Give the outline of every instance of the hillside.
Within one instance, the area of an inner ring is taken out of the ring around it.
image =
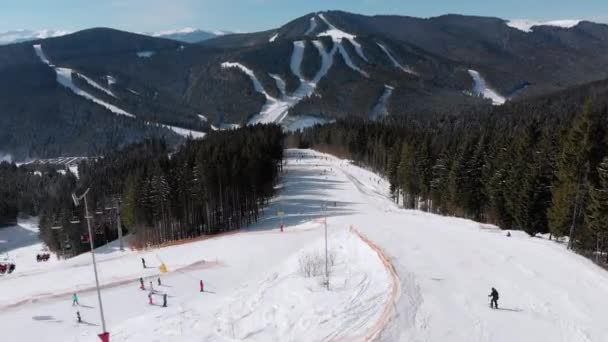
[[[119,251],[116,242],[96,249],[106,321],[111,340],[129,342],[158,340],[185,341],[200,339],[207,341],[243,340],[258,341],[325,341],[331,339],[362,341],[376,338],[383,341],[426,340],[502,342],[521,341],[605,341],[608,337],[603,318],[608,296],[608,277],[604,271],[584,258],[566,250],[562,244],[517,232],[508,237],[496,227],[466,220],[398,208],[390,198],[389,183],[382,178],[345,160],[308,150],[287,150],[287,161],[278,196],[272,200],[259,223],[239,232],[160,248]],[[22,228],[0,229],[0,243],[18,265],[14,274],[1,276],[0,320],[5,323],[3,335],[7,340],[94,341],[101,330],[89,253],[67,260],[52,259],[47,263],[36,263],[35,256],[42,246],[27,238],[19,240],[18,233],[29,236],[36,228],[21,223]],[[307,277],[301,272],[299,260],[312,253],[323,253],[324,221],[328,229],[328,245],[335,258],[328,291],[323,285],[323,276]],[[487,297],[492,286],[500,291],[499,310],[490,310]],[[71,307],[71,295],[78,292],[80,305]],[[147,304],[150,285],[154,287],[153,305]],[[156,267],[164,262],[170,271],[162,275]],[[76,324],[76,310],[80,312],[85,323]],[[139,289],[139,277],[144,277],[146,292]],[[168,307],[162,307],[162,296],[167,293]],[[145,258],[149,267],[142,270],[141,258]],[[199,280],[204,280],[204,293],[199,291]],[[281,218],[274,215],[279,209],[286,214]],[[286,224],[283,233],[278,228],[282,220]],[[159,275],[163,284],[156,285]]]
[[[307,14],[275,29],[250,34],[227,34],[195,44],[102,28],[91,29],[59,37],[0,46],[0,99],[0,125],[11,128],[0,133],[1,153],[14,155],[15,159],[100,154],[146,137],[164,135],[175,144],[190,134],[198,138],[211,129],[262,122],[280,122],[286,127],[298,127],[350,117],[377,120],[387,117],[425,117],[438,114],[458,114],[550,93],[585,83],[608,78],[608,26],[589,22],[574,22],[564,26],[520,26],[502,19],[449,15],[426,19],[398,16],[365,16],[335,11]]]

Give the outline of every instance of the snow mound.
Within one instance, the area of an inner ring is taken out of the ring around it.
[[[565,28],[571,28],[577,26],[582,20],[565,20],[543,21],[538,21],[523,19],[514,19],[506,22],[507,26],[514,28],[527,33],[532,32],[535,26],[549,26]]]
[[[482,96],[483,97],[491,100],[494,105],[501,105],[505,103],[506,99],[488,86],[485,80],[480,74],[481,73],[471,69],[467,71],[473,79],[474,83],[473,93],[478,96]]]
[[[387,108],[389,100],[395,88],[389,85],[385,85],[384,91],[376,104],[370,113],[370,120],[377,120],[385,116],[390,115]]]
[[[368,327],[379,318],[381,311],[388,299],[389,287],[392,282],[387,271],[373,250],[352,233],[344,231],[330,237],[329,244],[335,259],[330,278],[330,290],[325,289],[321,277],[306,278],[299,270],[300,259],[315,254],[320,255],[323,250],[323,240],[289,258],[285,263],[262,279],[245,285],[224,305],[217,315],[218,325],[215,333],[227,339],[265,341],[278,341],[282,340],[303,341],[352,340],[365,335]]]
[[[385,53],[392,63],[394,67],[401,69],[404,72],[415,75],[419,75],[409,67],[408,66],[404,66],[398,62],[385,45],[379,42],[377,42],[377,44],[381,49]]]

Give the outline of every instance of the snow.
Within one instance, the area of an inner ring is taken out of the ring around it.
[[[281,93],[281,97],[277,98],[271,97],[265,90],[255,75],[253,71],[239,63],[227,62],[222,63],[222,67],[236,67],[242,71],[250,77],[254,85],[255,90],[265,96],[267,101],[259,113],[251,118],[248,124],[267,123],[281,123],[287,116],[290,109],[303,99],[313,94],[319,81],[326,75],[333,61],[333,56],[337,48],[336,44],[330,53],[326,52],[321,42],[317,41],[313,41],[313,45],[318,49],[322,60],[322,64],[320,69],[312,80],[307,80],[302,76],[301,69],[301,65],[306,45],[305,41],[294,41],[292,55],[290,61],[290,66],[291,72],[301,81],[299,86],[292,94],[287,94],[284,90],[284,81],[275,75],[269,75],[274,78]]]
[[[208,122],[208,120],[206,116],[200,114],[196,115],[204,122]]]
[[[35,51],[36,54],[43,63],[53,67],[53,65],[52,65],[42,49],[41,44],[34,44],[33,47]]]
[[[157,37],[170,35],[181,34],[186,34],[196,32],[200,30],[195,28],[189,27],[184,27],[186,28],[170,30],[156,32],[152,34],[152,36]]]
[[[69,68],[57,67],[55,69],[57,77],[57,82],[69,89],[76,94],[89,100],[103,107],[116,114],[130,117],[134,118],[136,116],[114,105],[97,98],[96,97],[81,89],[73,83],[72,76],[73,70]]]
[[[109,86],[113,86],[112,85],[117,83],[116,77],[115,79],[114,77],[110,75],[106,75],[106,79]]]
[[[332,120],[328,120],[324,118],[319,116],[307,115],[299,115],[297,116],[292,116],[285,120],[286,128],[287,131],[292,132],[304,130],[306,128],[311,127],[317,124],[324,124],[334,121]]]
[[[417,75],[417,73],[407,66],[404,66],[398,62],[385,45],[379,42],[377,42],[377,44],[381,49],[385,53],[392,63],[394,67],[401,69],[402,71],[410,74]]]
[[[608,303],[608,273],[583,257],[566,250],[565,245],[513,231],[510,237],[496,227],[467,220],[401,209],[389,198],[389,183],[383,178],[346,160],[307,150],[287,150],[285,172],[278,187],[279,191],[257,224],[244,230],[167,247],[119,252],[115,243],[98,249],[97,255],[106,318],[112,341],[123,342],[156,341],[324,341],[328,340],[435,341],[467,342],[608,341],[605,314]],[[36,248],[33,243],[8,252],[18,262],[15,274],[0,276],[0,319],[3,339],[9,341],[95,341],[101,331],[89,253],[67,260],[35,263]],[[323,251],[324,216],[327,221],[329,250],[335,252],[336,260],[328,291],[321,286],[322,277],[306,278],[299,273],[299,256]],[[169,267],[169,273],[162,275],[163,285],[155,289],[169,295],[167,308],[147,304],[147,292],[138,289],[138,277],[146,277],[145,282],[155,281],[161,261]],[[487,296],[493,286],[500,292],[499,310],[489,309]],[[78,290],[80,307],[71,307],[70,296]],[[75,310],[80,311],[86,324],[75,324]],[[199,279],[205,280],[206,292],[198,292]],[[140,260],[144,256],[150,268],[142,270]],[[30,248],[29,253],[16,255],[15,250]],[[10,234],[29,234],[27,229],[19,229]],[[277,228],[281,221],[286,225],[282,234]],[[274,215],[278,210],[286,212],[281,218]]]
[[[468,72],[473,79],[474,83],[473,93],[478,96],[482,96],[483,97],[491,100],[494,105],[501,105],[505,103],[506,99],[488,86],[485,80],[477,71],[469,69]]]
[[[273,78],[282,96],[286,94],[286,82],[278,75],[269,73],[269,76]]]
[[[40,39],[44,39],[52,37],[58,37],[72,33],[70,31],[45,29],[40,30],[18,29],[16,30],[12,30],[0,32],[0,45],[2,45],[26,41]]]
[[[388,102],[395,88],[389,85],[385,85],[383,93],[376,104],[373,108],[370,114],[370,120],[377,120],[385,116],[390,115],[387,108]]]
[[[310,18],[310,22],[309,27],[305,33],[303,34],[306,36],[308,36],[312,34],[317,27],[317,24],[316,19],[314,16]]]
[[[79,77],[83,78],[88,84],[112,97],[116,98],[116,96],[108,89],[104,87],[85,75],[80,73],[76,73]],[[112,84],[116,82],[113,79],[113,83],[110,83],[110,79],[107,79],[109,84]]]
[[[254,87],[255,91],[264,95],[268,99],[273,98],[264,90],[263,86],[256,76],[254,72],[250,69],[243,65],[239,63],[233,62],[225,62],[221,64],[221,68],[236,68],[240,70],[250,77]]]
[[[154,51],[140,51],[136,53],[138,57],[143,58],[149,58],[153,56],[156,52]]]
[[[364,77],[369,78],[369,74],[364,71],[354,64],[354,63],[350,57],[350,56],[341,43],[338,43],[337,45],[339,53],[342,55],[343,59],[347,66],[363,75]]]
[[[206,133],[204,132],[197,131],[169,125],[162,124],[161,126],[165,128],[167,128],[180,135],[184,137],[191,137],[194,139],[200,139],[205,137]]]
[[[279,35],[279,33],[276,33],[269,38],[269,42],[274,42],[277,38]]]
[[[337,28],[327,20],[323,14],[319,14],[319,16],[327,25],[329,27],[328,30],[318,34],[318,36],[329,36],[335,43],[339,43],[340,47],[342,44],[342,40],[345,39],[349,41],[354,47],[357,53],[364,61],[369,63],[369,61],[365,55],[361,46],[356,40],[356,36],[341,30]],[[342,51],[346,52],[342,47]],[[343,57],[346,59],[348,57]]]
[[[565,28],[571,28],[577,26],[582,20],[564,20],[542,21],[537,21],[525,19],[514,19],[506,22],[507,26],[514,28],[527,33],[532,32],[535,26],[549,26]]]

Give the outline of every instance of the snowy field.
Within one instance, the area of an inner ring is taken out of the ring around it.
[[[563,245],[514,231],[510,238],[495,227],[457,218],[444,217],[398,208],[388,197],[388,183],[382,178],[347,161],[307,150],[287,150],[288,162],[278,193],[258,224],[245,230],[176,246],[141,251],[129,250],[121,253],[114,244],[99,249],[98,259],[107,324],[113,341],[349,341],[369,340],[394,341],[608,341],[608,327],[605,323],[608,301],[608,274],[585,259],[567,251]],[[30,219],[16,227],[0,229],[0,250],[18,263],[14,274],[0,276],[0,326],[3,341],[96,341],[101,330],[89,253],[66,261],[54,259],[46,263],[37,263],[34,256],[42,247],[35,235],[35,224]],[[327,220],[329,250],[333,261],[328,292],[323,283],[323,276],[305,277],[300,269],[305,257],[324,253],[324,216]],[[153,305],[148,304],[147,292],[139,289],[139,277],[145,277],[146,288],[152,280],[156,291]],[[492,286],[500,291],[499,310],[490,310],[487,297]],[[170,271],[161,276],[163,285],[157,286],[158,267],[163,261]],[[80,296],[80,306],[72,307],[71,294],[76,291]],[[168,308],[161,307],[163,292],[168,294]],[[78,309],[86,323],[75,323]],[[205,282],[205,292],[199,292],[199,280]],[[141,257],[145,258],[149,267],[142,269]],[[282,221],[286,225],[283,233],[278,229]]]

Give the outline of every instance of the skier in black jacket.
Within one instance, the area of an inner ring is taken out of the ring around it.
[[[498,309],[498,304],[497,302],[499,298],[499,294],[495,288],[492,288],[491,290],[491,294],[487,297],[491,297],[490,307],[493,308]]]

